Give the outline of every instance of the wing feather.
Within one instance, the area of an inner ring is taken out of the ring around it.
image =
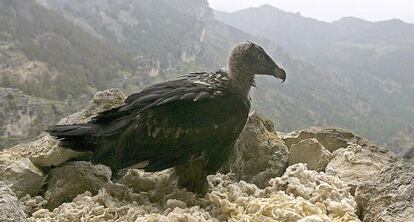
[[[209,92],[203,91],[197,94],[197,96],[192,100],[195,102],[200,100],[200,101],[211,97],[212,94]]]
[[[112,121],[120,117],[134,113],[136,114],[153,107],[161,106],[179,101],[199,102],[224,95],[221,90],[215,90],[208,86],[192,82],[185,79],[171,81],[155,85],[137,93],[131,95],[125,100],[125,104],[119,107],[98,114],[92,121],[95,123],[103,123]],[[222,93],[217,93],[219,91]]]

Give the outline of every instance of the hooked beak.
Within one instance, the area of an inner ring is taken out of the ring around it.
[[[272,75],[277,78],[281,79],[282,80],[282,84],[286,79],[286,74],[285,70],[276,66],[274,70]]]

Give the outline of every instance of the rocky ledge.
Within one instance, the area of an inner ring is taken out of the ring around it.
[[[75,158],[82,158],[85,154],[64,149],[52,138],[46,135],[32,142],[21,144],[0,152],[0,221],[303,221],[414,221],[414,170],[413,165],[397,158],[395,154],[345,130],[333,128],[310,128],[288,134],[279,133],[275,131],[271,122],[252,113],[231,157],[228,162],[218,174],[209,176],[209,192],[203,197],[198,196],[177,187],[171,170],[154,173],[149,173],[138,170],[130,170],[119,180],[111,180],[112,173],[108,167],[81,161],[69,161]],[[85,122],[99,112],[121,104],[125,98],[119,90],[111,89],[96,94],[93,100],[86,109],[65,118],[60,123],[68,124]]]

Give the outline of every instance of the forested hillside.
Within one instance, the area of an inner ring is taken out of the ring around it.
[[[257,88],[252,92],[254,109],[275,120],[277,131],[288,131],[313,125],[322,126],[337,126],[347,128],[382,143],[396,133],[397,129],[410,123],[413,103],[409,98],[413,88],[406,74],[410,72],[412,64],[405,62],[410,56],[409,48],[384,46],[377,49],[383,52],[399,52],[394,56],[388,53],[386,59],[371,63],[362,61],[364,53],[373,51],[365,42],[373,42],[368,37],[338,42],[345,34],[328,41],[324,33],[334,32],[345,21],[329,24],[263,7],[256,19],[256,12],[241,12],[232,14],[218,13],[215,17],[206,0],[142,1],[122,0],[118,1],[102,0],[81,1],[77,0],[24,0],[20,1],[0,0],[0,87],[21,90],[25,97],[61,105],[55,119],[72,111],[86,102],[95,90],[115,87],[121,89],[127,94],[137,91],[156,82],[172,79],[191,71],[211,71],[226,66],[228,55],[233,46],[243,41],[250,40],[262,45],[288,73],[287,81],[281,85],[275,80],[264,77],[257,78]],[[54,121],[49,119],[22,119],[23,115],[11,115],[3,111],[0,116],[5,124],[0,131],[2,135],[0,144],[12,144],[6,141],[11,137],[15,141],[32,138]],[[21,121],[28,127],[38,129],[20,136],[10,134],[10,124]],[[360,30],[364,23],[360,22],[348,24],[344,30]],[[362,53],[358,63],[353,61],[355,53],[352,49]],[[385,63],[383,72],[371,71],[380,64]],[[396,26],[383,26],[388,29],[402,26],[400,21],[392,21]],[[5,97],[0,102],[9,104],[13,102]],[[237,16],[249,18],[250,23],[243,20]],[[33,108],[33,112],[40,113],[41,108]],[[19,91],[5,90],[10,94]],[[324,29],[333,25],[336,29]],[[382,42],[390,41],[384,36]],[[325,47],[330,42],[335,46]],[[398,57],[403,59],[392,63]],[[366,54],[373,60],[372,54]],[[319,36],[318,42],[313,39]]]
[[[251,8],[232,13],[215,12],[217,19],[251,34],[275,40],[294,57],[306,61],[316,67],[332,85],[336,84],[347,93],[342,95],[339,93],[328,89],[318,88],[318,90],[324,90],[326,95],[331,97],[340,96],[332,105],[338,107],[342,104],[350,104],[340,111],[345,114],[338,126],[346,127],[354,130],[379,142],[384,142],[391,134],[395,134],[399,129],[414,125],[414,62],[414,25],[405,23],[397,19],[379,22],[370,22],[350,17],[331,23],[322,22],[311,18],[304,17],[299,14],[285,12],[268,5],[255,8]],[[358,114],[347,115],[346,112],[352,113],[351,109]],[[350,97],[356,97],[359,101],[351,101]],[[332,119],[323,124],[332,124]]]

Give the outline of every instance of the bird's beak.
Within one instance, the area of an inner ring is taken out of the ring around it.
[[[286,74],[285,70],[276,66],[274,70],[272,75],[277,78],[281,79],[282,80],[282,84],[286,79]]]

